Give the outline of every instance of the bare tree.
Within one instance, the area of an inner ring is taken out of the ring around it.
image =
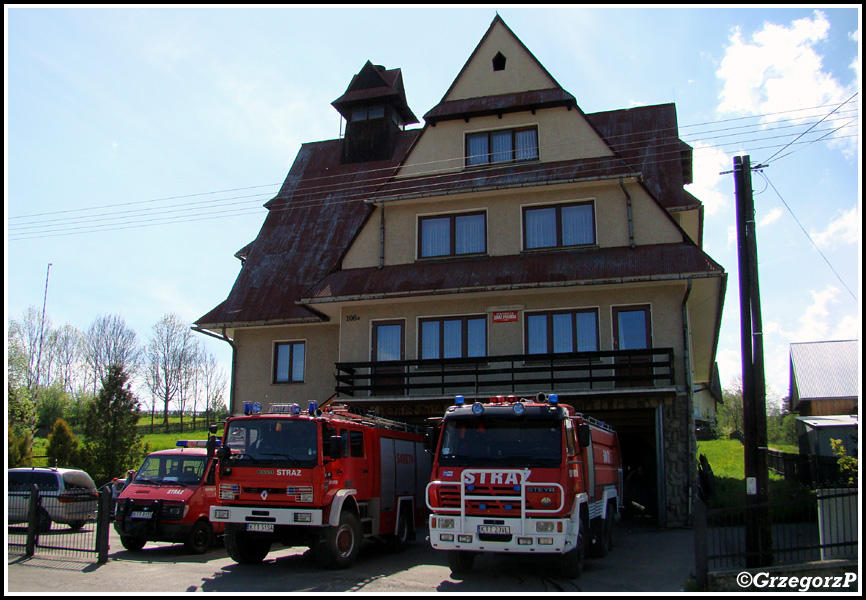
[[[225,392],[227,379],[225,372],[221,369],[218,361],[212,353],[206,352],[203,358],[201,366],[202,370],[202,379],[205,402],[206,417],[208,424],[217,411],[222,409],[225,405],[223,398]]]
[[[141,354],[141,350],[136,338],[136,332],[127,326],[122,317],[118,315],[106,315],[98,317],[92,322],[83,338],[83,357],[89,373],[88,383],[92,380],[94,393],[107,373],[110,366],[117,366],[125,373],[131,376],[136,372]]]
[[[145,382],[152,394],[164,403],[164,423],[167,428],[169,407],[172,401],[184,399],[185,372],[194,355],[194,345],[190,325],[175,314],[166,314],[152,329],[152,336],[145,350]]]
[[[32,391],[33,386],[37,380],[37,367],[40,338],[40,332],[44,336],[51,331],[50,317],[46,316],[46,321],[43,327],[41,311],[31,304],[25,311],[20,321],[15,319],[10,320],[8,335],[18,340],[18,344],[27,360],[27,368],[24,380],[27,389]]]
[[[50,348],[50,363],[55,365],[55,380],[62,385],[63,390],[72,393],[75,388],[75,381],[77,377],[79,361],[81,357],[82,333],[72,325],[66,324],[52,331]]]

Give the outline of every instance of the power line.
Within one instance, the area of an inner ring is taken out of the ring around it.
[[[756,170],[773,189],[781,201],[812,245],[829,267],[841,284],[848,292],[856,302],[858,298],[845,283],[839,274],[800,222],[790,207],[773,184],[762,170]]]

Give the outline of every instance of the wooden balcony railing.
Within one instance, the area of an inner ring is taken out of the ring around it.
[[[394,397],[428,395],[473,394],[509,394],[545,392],[571,392],[620,388],[651,388],[674,385],[673,348],[547,354],[528,354],[466,358],[336,363],[336,392],[352,397]]]

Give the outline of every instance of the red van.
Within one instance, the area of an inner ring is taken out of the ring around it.
[[[148,455],[132,480],[116,499],[114,526],[124,547],[130,551],[140,551],[148,541],[182,542],[188,552],[199,554],[206,552],[217,536],[222,534],[225,526],[220,523],[214,524],[209,520],[210,507],[218,501],[215,480],[216,458],[208,455],[205,440],[177,441],[177,448],[153,452]]]

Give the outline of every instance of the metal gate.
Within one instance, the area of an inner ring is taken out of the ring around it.
[[[20,492],[9,491],[7,508],[8,524],[7,546],[10,555],[22,555],[29,558],[38,554],[45,558],[79,556],[92,557],[99,563],[107,562],[111,503],[111,492],[106,486],[95,498],[93,492],[65,493],[60,497],[56,493],[40,492],[34,484],[30,491]],[[62,523],[64,510],[71,506],[79,506],[96,501],[96,510],[70,523]]]

